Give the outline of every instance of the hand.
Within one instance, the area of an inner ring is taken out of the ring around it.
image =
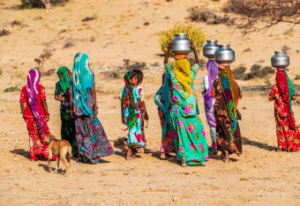
[[[292,100],[296,100],[296,95],[293,95],[292,98]]]
[[[147,111],[144,116],[145,120],[149,121],[147,120],[149,120],[149,115],[148,117]]]
[[[46,121],[47,123],[50,119],[50,116],[48,115],[45,116]]]
[[[189,41],[191,42],[190,47],[194,52],[195,50],[195,46],[192,39]]]
[[[98,115],[98,106],[95,106],[95,114]]]
[[[168,49],[171,49],[172,45],[172,43],[173,39],[172,38],[169,42]]]
[[[72,110],[70,110],[70,115],[73,120],[74,118],[74,111]]]

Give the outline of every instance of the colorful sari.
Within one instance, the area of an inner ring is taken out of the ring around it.
[[[146,146],[146,142],[145,138],[142,133],[142,116],[139,103],[138,104],[138,99],[141,98],[140,95],[138,88],[133,88],[130,84],[129,79],[134,75],[134,71],[130,71],[126,73],[124,81],[125,81],[125,86],[122,91],[121,93],[122,101],[122,114],[123,122],[127,125],[128,129],[128,133],[127,142],[129,147],[134,148],[141,148]]]
[[[298,151],[300,148],[300,135],[299,130],[296,123],[292,109],[292,99],[295,94],[295,89],[286,72],[285,69],[278,69],[276,75],[276,84],[272,87],[270,95],[268,100],[275,100],[274,107],[274,114],[276,125],[276,131],[278,143],[278,148],[288,151]]]
[[[170,82],[170,76],[168,73],[164,73],[162,81],[162,85],[156,94],[154,98],[155,103],[158,107],[158,112],[162,128],[162,140],[160,150],[160,152],[165,153],[170,153],[175,152],[174,143],[174,139],[178,137],[176,137],[176,132],[173,130],[170,118],[170,110],[172,103],[172,92],[169,84]]]
[[[44,158],[48,159],[48,148],[45,143],[45,135],[50,134],[50,131],[45,118],[45,115],[50,115],[45,113],[42,105],[42,101],[46,100],[45,88],[39,84],[41,73],[37,70],[33,69],[29,71],[27,78],[27,85],[22,88],[19,102],[24,104],[25,110],[23,116],[27,126],[28,131],[31,160],[39,160],[38,155],[43,155]]]
[[[207,142],[205,137],[205,133],[203,125],[199,117],[200,112],[198,107],[197,100],[194,94],[194,80],[198,71],[199,66],[196,64],[187,70],[189,63],[185,58],[180,60],[186,60],[187,62],[181,62],[181,66],[184,64],[186,68],[175,68],[174,72],[170,70],[171,66],[166,63],[165,68],[169,75],[170,75],[173,89],[173,95],[172,100],[173,102],[171,108],[170,117],[172,124],[173,129],[177,134],[177,138],[174,139],[174,143],[176,154],[177,160],[182,161],[186,161],[186,165],[198,165],[204,163],[209,160]],[[181,84],[181,79],[186,79],[188,84]]]
[[[232,153],[241,154],[242,152],[242,142],[240,130],[239,125],[237,121],[241,119],[241,115],[237,109],[238,104],[238,100],[241,96],[241,93],[230,68],[226,67],[225,69],[219,69],[219,79],[216,79],[213,85],[213,88],[211,92],[211,96],[216,99],[214,106],[215,115],[216,123],[216,128],[218,147],[219,150],[227,150],[231,155]]]
[[[70,92],[73,97],[73,105],[75,114],[75,118],[76,138],[78,151],[83,157],[85,162],[98,163],[101,157],[112,155],[114,151],[99,120],[96,115],[95,100],[92,95],[91,90],[95,87],[93,74],[90,68],[87,55],[83,53],[79,53],[75,55],[73,69],[73,75],[71,81]]]
[[[57,72],[58,78],[59,76],[60,81],[56,83],[55,96],[63,97],[66,100],[63,102],[61,102],[60,112],[61,118],[61,139],[63,140],[67,140],[70,144],[72,147],[72,151],[73,153],[77,153],[77,146],[75,134],[76,134],[75,125],[75,120],[71,117],[70,113],[71,109],[70,104],[70,94],[69,89],[72,76],[71,72],[70,71],[67,67],[60,67]]]
[[[212,98],[211,95],[211,91],[213,88],[213,82],[217,79],[219,78],[218,69],[218,64],[213,60],[209,60],[206,66],[208,74],[208,89],[204,95],[203,94],[204,101],[205,111],[208,124],[210,128],[210,132],[212,141],[212,149],[217,152],[216,130],[216,123],[214,109],[215,98]],[[203,81],[204,83],[204,79],[203,77]]]

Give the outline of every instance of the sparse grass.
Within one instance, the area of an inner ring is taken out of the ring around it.
[[[28,33],[34,33],[34,30],[30,29],[29,31],[28,29]]]
[[[248,48],[243,50],[242,53],[247,52],[252,52],[251,48],[249,46]]]
[[[297,74],[294,79],[297,80],[299,80],[300,79],[300,75]]]
[[[17,78],[22,78],[20,79],[26,78],[27,75],[28,74],[23,71],[17,71],[15,74],[16,79]]]
[[[117,94],[118,91],[114,90],[116,89],[109,88],[104,85],[103,87],[102,85],[97,87],[96,86],[96,90],[97,94],[101,95],[106,94],[104,95]]]
[[[18,91],[16,92],[20,91],[20,88],[17,86],[13,86],[9,87],[5,89],[4,90],[5,93],[10,92],[14,92]]]

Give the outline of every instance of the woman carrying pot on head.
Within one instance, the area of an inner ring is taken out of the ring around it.
[[[276,131],[278,143],[278,152],[283,150],[288,151],[298,151],[300,148],[300,136],[299,129],[296,123],[292,109],[292,100],[296,99],[295,89],[289,77],[286,72],[287,68],[281,68],[282,65],[272,62],[272,66],[277,67],[276,82],[273,86],[270,93],[269,97],[269,101],[275,100],[274,105],[274,113],[276,125]],[[287,62],[285,66],[288,66],[289,60],[287,56],[281,52],[276,52],[279,56],[285,57]],[[272,59],[274,62],[273,58],[276,56],[273,56]]]
[[[226,163],[230,162],[229,154],[235,154],[239,155],[242,154],[242,142],[240,130],[238,120],[241,120],[241,115],[237,108],[239,99],[242,97],[240,89],[238,85],[235,80],[234,76],[230,67],[230,61],[220,61],[217,54],[219,50],[215,52],[216,57],[215,59],[218,65],[219,78],[214,81],[213,86],[211,93],[212,98],[215,98],[215,102],[214,107],[216,123],[216,132],[217,136],[218,150],[222,151],[220,158],[223,159]],[[234,56],[234,51],[230,49],[233,53]]]
[[[113,154],[114,150],[108,140],[105,132],[98,118],[97,117],[98,111],[95,87],[94,75],[89,65],[88,56],[82,52],[75,54],[74,61],[71,81],[70,92],[71,116],[75,118],[76,136],[77,145],[80,156],[84,162],[90,162],[94,164],[98,163],[102,157],[105,157]]]
[[[196,98],[194,94],[194,80],[197,74],[199,67],[199,60],[192,40],[190,46],[194,53],[196,61],[196,64],[190,67],[187,54],[175,54],[175,67],[174,71],[171,70],[171,66],[167,63],[172,45],[172,41],[171,39],[164,61],[166,71],[170,76],[173,91],[171,111],[170,112],[170,117],[173,129],[177,134],[177,138],[174,139],[174,143],[177,160],[181,161],[182,166],[184,167],[188,165],[199,165],[209,160],[208,154],[207,141],[206,141],[204,128],[199,116],[199,110]]]

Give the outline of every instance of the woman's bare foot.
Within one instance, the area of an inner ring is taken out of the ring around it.
[[[161,159],[165,160],[166,159],[166,155],[163,151],[160,156],[160,160]]]
[[[222,151],[222,153],[219,157],[222,161],[224,159],[226,155],[224,151]]]
[[[229,158],[228,159],[224,159],[225,164],[226,163],[230,163],[231,161]]]
[[[280,148],[279,146],[277,150],[275,151],[279,152],[283,151],[282,150],[281,146]]]
[[[181,163],[182,168],[183,167],[187,167],[186,161],[182,160]]]
[[[134,149],[131,149],[129,146],[128,148],[126,160],[130,160],[135,159],[133,158],[135,157],[130,155],[132,154]]]

